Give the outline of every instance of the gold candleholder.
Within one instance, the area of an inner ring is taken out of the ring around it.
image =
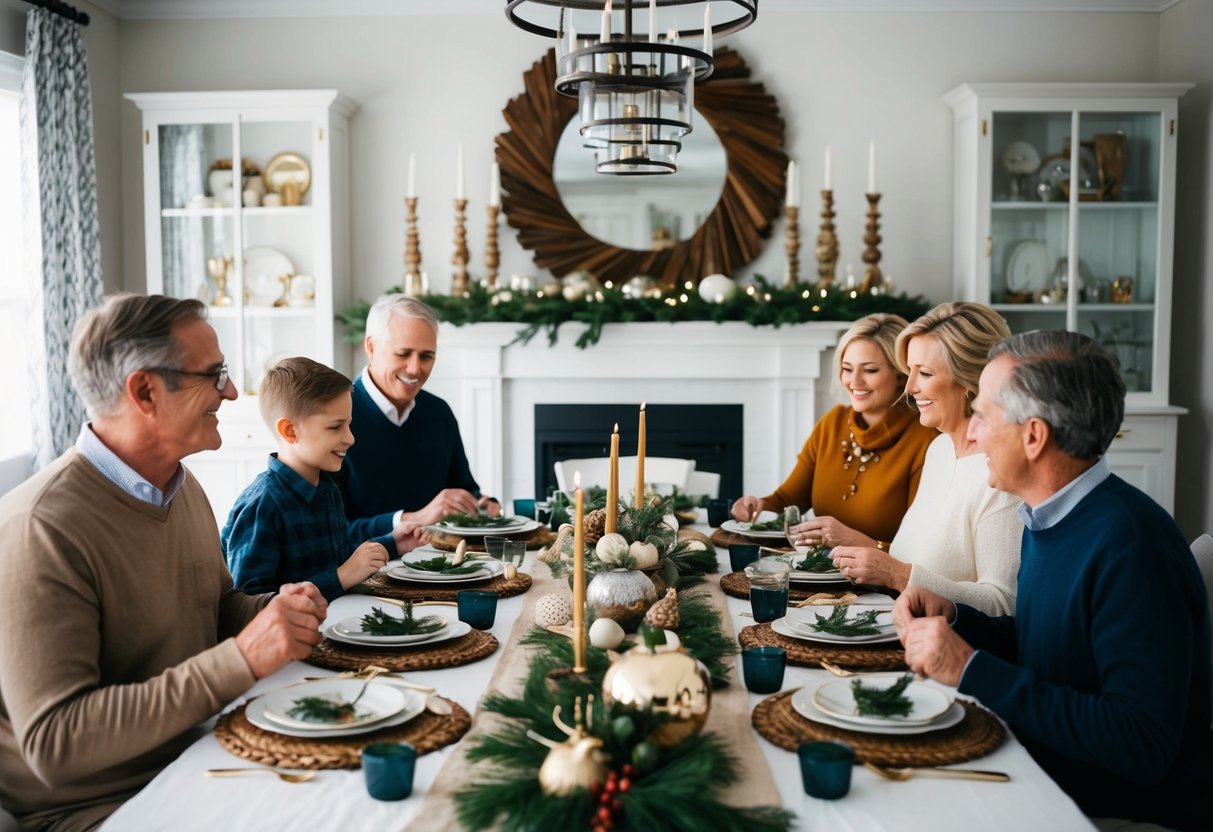
[[[230,256],[207,259],[206,263],[208,272],[215,282],[216,290],[211,301],[211,305],[218,307],[232,306],[232,298],[227,292],[227,287],[234,264],[234,258]]]
[[[485,261],[486,272],[485,277],[485,286],[491,289],[496,287],[499,262],[498,233],[498,216],[500,209],[497,205],[488,205],[487,210],[488,220],[486,234]]]
[[[469,256],[465,223],[465,211],[468,200],[456,198],[454,202],[455,212],[454,251],[451,261],[454,267],[451,279],[451,296],[460,296],[468,292],[468,276],[467,267]]]
[[[405,271],[403,287],[403,293],[407,296],[415,297],[424,293],[424,289],[422,275],[420,270],[421,258],[417,225],[417,197],[406,197],[406,245],[404,257]]]
[[[785,279],[785,287],[789,288],[795,286],[799,280],[799,257],[800,241],[798,215],[800,207],[792,205],[785,205],[785,214],[787,221],[785,248],[787,255],[787,267]]]
[[[877,193],[867,193],[868,208],[866,228],[863,240],[866,246],[862,258],[867,265],[859,289],[861,293],[869,293],[882,285],[883,279],[878,264],[881,259],[879,245],[883,238],[879,235],[880,223],[880,216],[878,205],[881,195]]]
[[[815,287],[820,290],[828,290],[835,281],[839,249],[833,221],[835,214],[833,210],[833,191],[825,188],[821,193],[822,200],[821,223],[816,246],[816,256],[818,263],[818,281]]]

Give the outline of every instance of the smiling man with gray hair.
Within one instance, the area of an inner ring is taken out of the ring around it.
[[[1024,529],[1015,616],[991,617],[913,586],[897,600],[894,615],[910,668],[977,698],[1006,721],[1036,760],[1089,815],[1145,821],[1182,829],[1213,829],[1213,761],[1211,643],[1208,599],[1192,555],[1173,519],[1146,495],[1110,472],[1103,456],[1123,420],[1125,390],[1115,358],[1089,338],[1072,332],[1034,332],[1014,336],[995,347],[982,374],[969,434],[988,458],[990,485],[1021,497]]]

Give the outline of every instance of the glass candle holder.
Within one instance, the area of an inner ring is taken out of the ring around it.
[[[833,800],[845,796],[849,791],[854,760],[854,753],[852,747],[841,741],[804,742],[797,748],[805,794],[818,798]]]
[[[464,590],[457,593],[457,602],[458,618],[478,630],[490,630],[494,623],[498,599],[498,595],[494,592],[485,590]]]
[[[416,756],[416,749],[412,744],[405,742],[401,743],[377,743],[366,746],[361,753],[361,761],[368,792],[373,799],[389,801],[405,799],[412,794]]]
[[[742,651],[742,666],[745,685],[749,691],[761,694],[775,693],[782,688],[787,659],[786,649],[772,646],[749,647]]]

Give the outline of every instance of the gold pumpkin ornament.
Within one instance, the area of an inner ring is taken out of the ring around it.
[[[569,737],[561,744],[528,729],[527,736],[550,749],[539,771],[538,777],[543,793],[555,795],[568,795],[580,789],[589,789],[605,781],[608,772],[606,752],[601,751],[602,740],[588,734],[581,717],[581,698],[577,697],[575,708],[575,727],[571,728],[560,719],[560,705],[555,706],[552,717],[554,724]],[[593,695],[588,698],[586,709],[586,721],[592,721]]]
[[[709,715],[711,695],[711,677],[705,666],[682,650],[673,633],[666,632],[666,637],[675,639],[674,643],[654,648],[638,645],[613,662],[604,677],[603,692],[608,708],[615,702],[639,710],[651,709],[654,714],[666,714],[669,718],[647,738],[662,746],[671,747],[703,729]]]

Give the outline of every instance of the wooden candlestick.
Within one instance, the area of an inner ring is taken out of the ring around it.
[[[460,296],[468,292],[468,275],[467,266],[469,259],[465,221],[465,211],[468,200],[456,198],[454,202],[455,212],[454,249],[451,262],[454,266],[451,281],[451,295]]]
[[[498,216],[500,209],[497,205],[488,205],[487,210],[488,221],[486,234],[485,255],[485,265],[486,269],[485,280],[486,287],[491,288],[496,287],[499,262],[498,233]]]
[[[866,246],[862,258],[867,265],[859,289],[860,293],[871,293],[873,289],[880,287],[883,281],[882,275],[878,266],[881,256],[879,245],[883,238],[879,235],[880,223],[880,216],[878,205],[881,195],[877,193],[867,193],[868,208],[866,229],[863,239]]]
[[[800,207],[788,204],[785,208],[785,215],[787,220],[785,248],[787,255],[787,267],[785,279],[785,287],[793,287],[799,282],[799,257],[800,241],[798,215]]]
[[[421,257],[417,224],[417,197],[406,197],[406,246],[404,256],[405,271],[403,287],[403,293],[407,296],[417,296],[423,294],[425,290],[420,269]]]
[[[820,290],[829,290],[836,278],[836,269],[838,258],[838,242],[833,221],[835,214],[833,210],[833,194],[831,189],[821,190],[822,204],[821,216],[822,220],[817,238],[816,253],[818,264],[818,280],[816,288]]]

